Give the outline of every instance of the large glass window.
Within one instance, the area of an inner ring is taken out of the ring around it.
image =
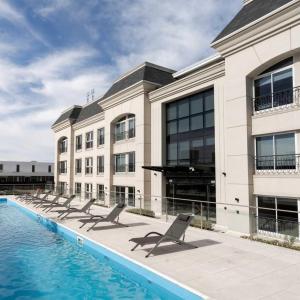
[[[167,165],[194,165],[206,163],[214,163],[214,154],[215,150],[214,143],[214,93],[212,88],[210,90],[196,94],[178,101],[166,105],[166,116],[167,122],[166,126],[167,142]]]
[[[291,58],[281,62],[263,73],[254,81],[255,103],[255,110],[258,111],[289,104],[293,102],[293,72],[292,65],[293,61]]]
[[[135,206],[135,187],[128,187],[128,205],[131,206]]]
[[[284,134],[265,136],[256,138],[256,170],[292,169],[296,169],[295,148],[295,133],[287,133],[289,134]]]
[[[79,197],[81,196],[81,183],[76,182],[75,185],[75,195]]]

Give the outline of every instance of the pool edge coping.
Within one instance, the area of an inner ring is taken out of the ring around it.
[[[46,219],[54,223],[58,226],[62,227],[65,231],[70,231],[77,237],[81,237],[90,242],[95,244],[116,255],[120,257],[124,260],[128,260],[131,263],[145,269],[149,272],[151,272],[157,276],[160,277],[169,282],[176,285],[181,288],[197,296],[198,296],[204,300],[213,300],[212,298],[174,279],[146,265],[123,254],[112,248],[90,238],[85,235],[75,231],[75,230],[63,224],[59,223],[54,219],[47,217],[43,213],[39,213],[15,200],[10,198],[15,196],[7,196],[2,199],[7,199],[12,202],[26,210],[30,211],[32,213],[37,216],[41,216]],[[140,277],[144,275],[139,274]]]

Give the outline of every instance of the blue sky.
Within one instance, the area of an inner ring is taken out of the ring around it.
[[[242,0],[91,0],[0,0],[0,156],[0,160],[33,160],[50,161],[54,159],[53,134],[50,127],[62,110],[74,104],[85,104],[87,91],[94,88],[97,96],[101,96],[113,81],[123,73],[145,61],[149,61],[160,65],[178,70],[206,57],[214,53],[209,44],[214,38],[242,6]]]

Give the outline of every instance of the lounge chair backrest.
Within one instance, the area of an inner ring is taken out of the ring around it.
[[[68,206],[75,197],[75,195],[70,195],[72,196],[69,196],[65,202],[64,201],[63,206]]]
[[[174,239],[178,239],[179,240],[184,234],[186,230],[190,224],[193,218],[193,216],[191,215],[183,214],[179,214],[174,221],[170,227],[165,234],[165,236],[168,236]]]
[[[90,208],[94,203],[96,200],[97,199],[92,198],[94,199],[89,200],[81,209],[82,212],[88,212]]]
[[[49,194],[50,196],[51,191],[47,191],[49,192],[45,192],[44,196],[43,196],[39,199],[44,200],[48,197]]]
[[[115,221],[115,220],[121,213],[124,209],[125,209],[126,205],[125,203],[120,203],[116,205],[107,216],[106,219],[106,220],[111,222]]]

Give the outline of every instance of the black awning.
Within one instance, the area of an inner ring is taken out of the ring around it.
[[[215,166],[211,164],[202,164],[204,165],[190,166],[143,166],[142,168],[153,171],[161,172],[164,174],[173,174],[178,173],[193,174],[210,175],[214,175],[215,171]]]

